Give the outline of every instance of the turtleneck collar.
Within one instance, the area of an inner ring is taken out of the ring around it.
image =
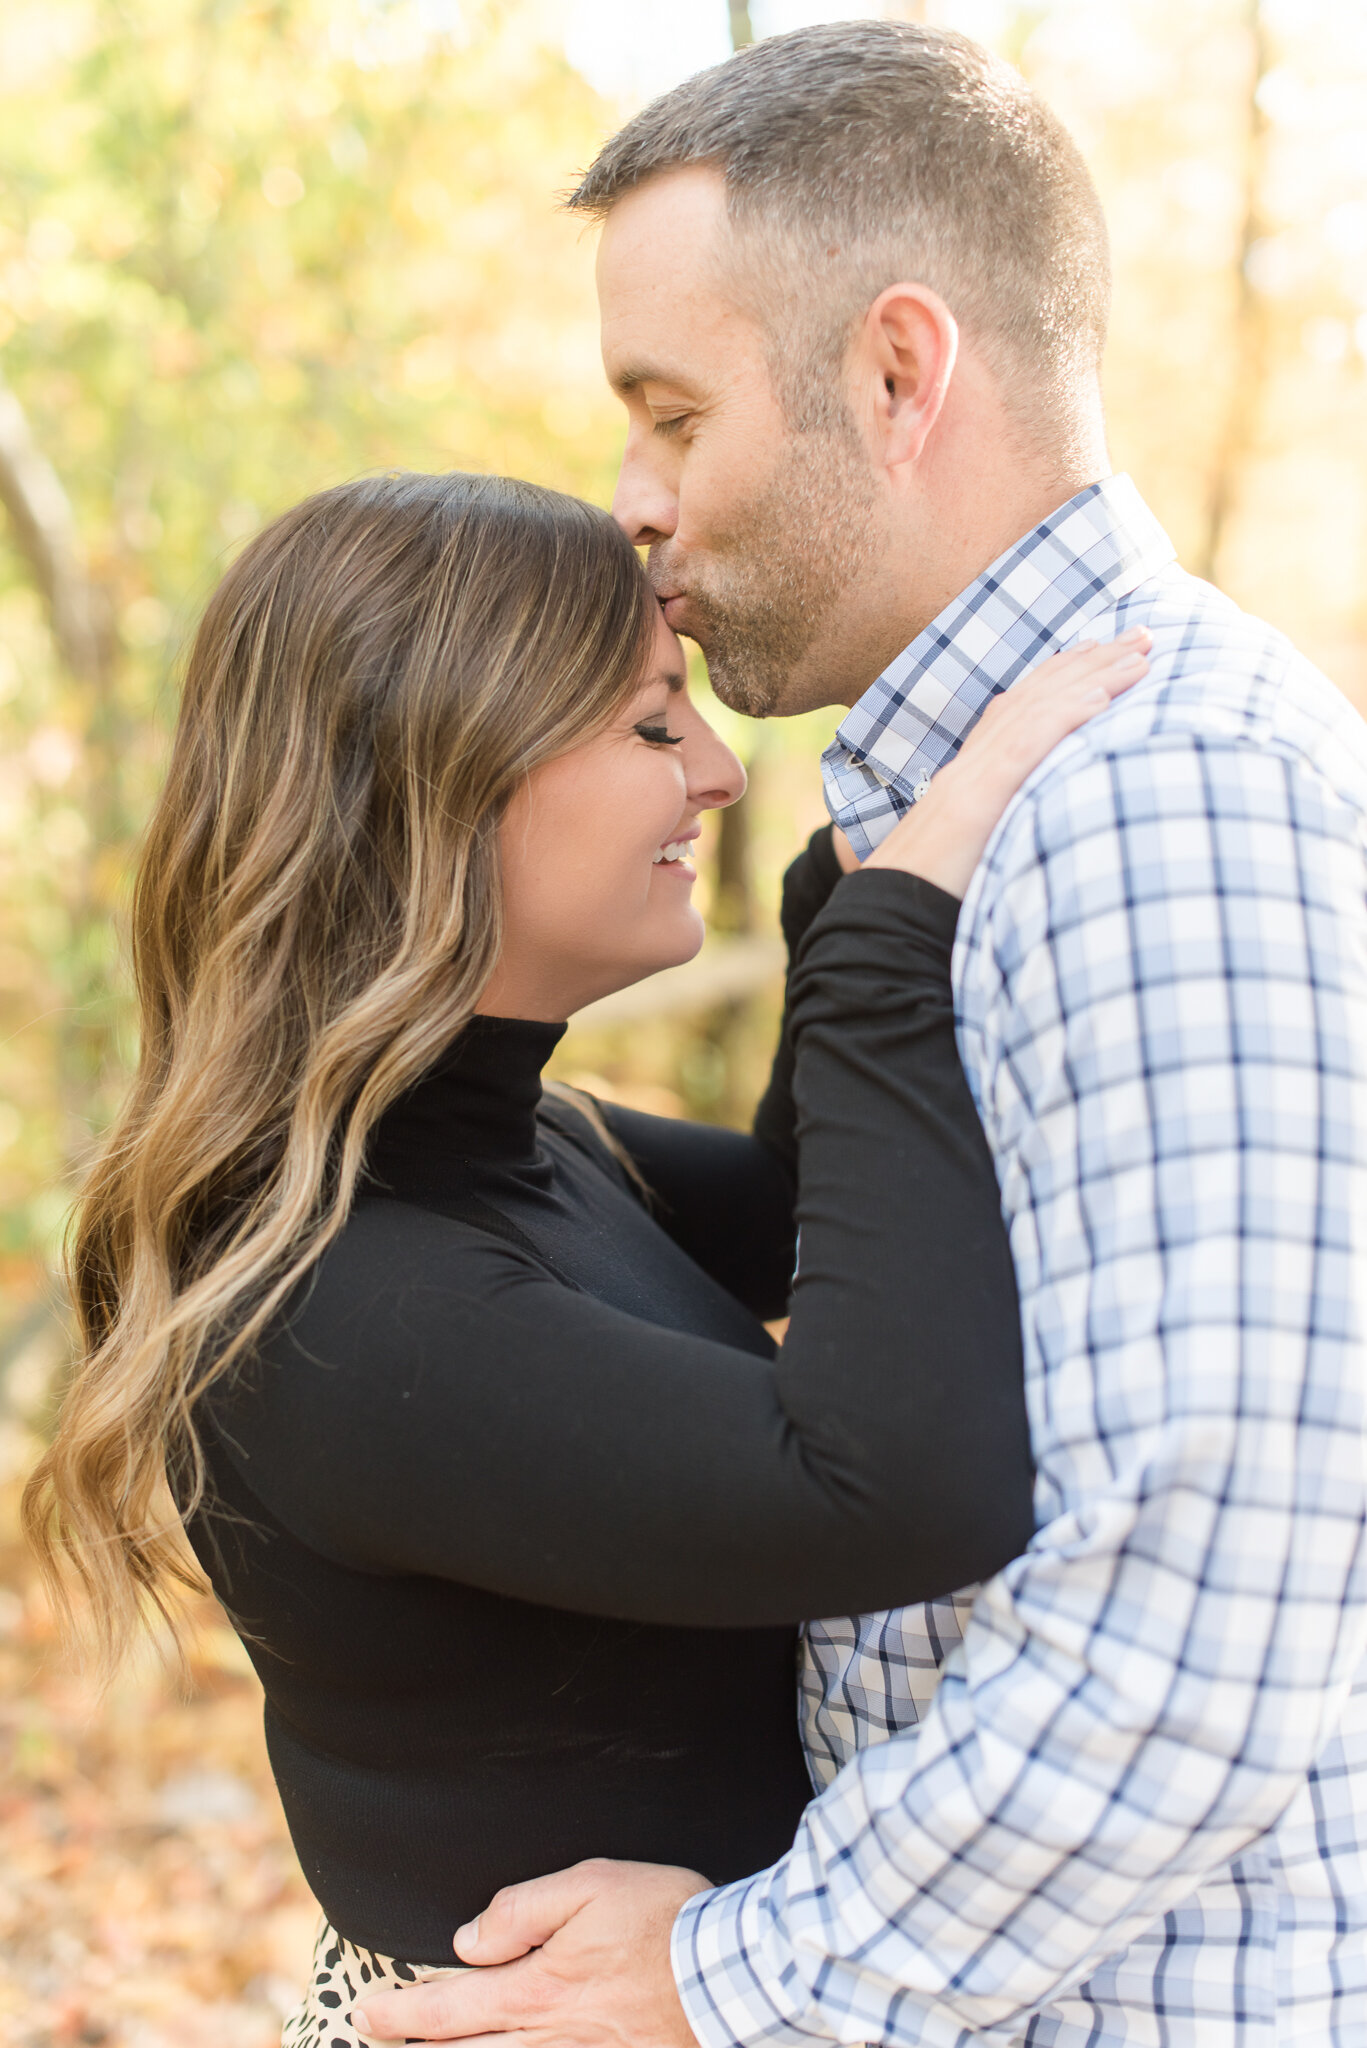
[[[377,1121],[368,1146],[367,1182],[402,1199],[438,1194],[449,1187],[465,1163],[511,1170],[537,1164],[536,1112],[542,1096],[541,1071],[567,1028],[562,1024],[476,1016],[422,1078]]]

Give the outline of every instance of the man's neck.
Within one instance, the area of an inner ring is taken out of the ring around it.
[[[904,549],[892,549],[880,578],[881,590],[865,592],[860,625],[844,637],[841,657],[827,669],[831,683],[841,682],[823,701],[852,705],[911,643],[994,562],[1083,490],[1110,474],[1103,453],[1094,467],[1042,476],[1025,473],[1000,478],[997,492],[956,491],[937,504],[935,520],[926,520],[922,534],[909,535]],[[933,547],[922,535],[933,530]]]
[[[995,562],[1032,531],[1107,472],[1094,472],[1041,479],[1017,478],[1017,489],[1004,489],[995,503],[985,502],[986,494],[957,519],[951,507],[941,529],[940,543],[929,560],[922,554],[915,583],[915,600],[902,624],[907,629],[896,651],[900,651]]]
[[[1030,435],[1005,402],[998,378],[975,353],[966,351],[938,429],[917,471],[916,488],[897,506],[903,522],[900,537],[894,530],[893,553],[901,555],[899,582],[905,600],[891,637],[902,634],[887,658],[892,659],[998,559],[1084,489],[1110,474],[1099,388],[1091,384],[1076,393],[1067,429],[1045,445]]]

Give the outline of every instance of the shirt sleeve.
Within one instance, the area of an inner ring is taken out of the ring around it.
[[[688,1903],[675,1927],[675,1972],[703,2048],[816,2039],[913,2045],[1020,2039],[1035,2011],[1120,1951],[1274,1824],[1309,1783],[1367,1647],[1364,1164],[1367,1160],[1367,893],[1359,819],[1303,762],[1179,734],[1047,779],[1016,808],[964,908],[962,1045],[998,1165],[1020,1285],[1040,1525],[1028,1551],[983,1588],[921,1726],[858,1754],[809,1810],[791,1852],[769,1872]]]

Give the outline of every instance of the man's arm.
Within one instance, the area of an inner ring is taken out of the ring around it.
[[[673,1937],[676,1971],[694,2031],[706,2045],[809,2040],[955,2043],[963,2032],[1017,2034],[1032,2012],[1118,1950],[1276,1821],[1304,1783],[1367,1647],[1367,1561],[1364,1557],[1363,1161],[1367,1159],[1367,915],[1357,821],[1307,768],[1266,753],[1175,737],[1052,780],[1009,821],[984,881],[980,984],[966,993],[968,1061],[1001,1170],[1021,1288],[1042,1525],[1028,1552],[986,1587],[918,1735],[863,1752],[809,1810],[792,1852],[771,1872],[685,1904]]]

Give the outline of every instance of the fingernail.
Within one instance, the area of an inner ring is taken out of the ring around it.
[[[480,1918],[475,1919],[457,1929],[454,1939],[454,1945],[458,1952],[476,1946],[479,1940]]]
[[[368,2033],[370,2029],[370,2024],[364,2007],[356,2006],[351,2009],[349,2016],[353,2029],[362,2033]]]
[[[1098,643],[1095,638],[1084,638],[1077,643],[1075,651],[1089,651],[1093,650],[1097,647]]]

